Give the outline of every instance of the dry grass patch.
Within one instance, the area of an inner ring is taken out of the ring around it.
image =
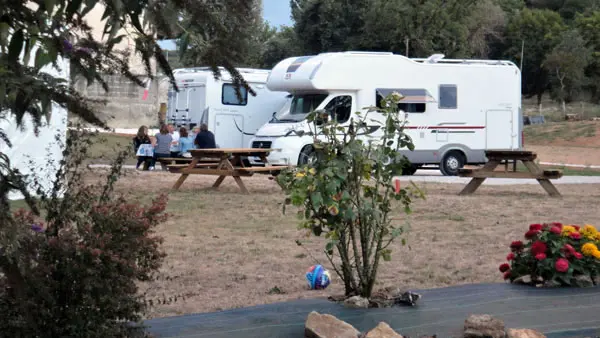
[[[327,291],[308,291],[303,274],[314,262],[304,249],[294,243],[300,238],[316,259],[329,266],[322,252],[324,239],[305,236],[304,232],[297,230],[297,221],[293,213],[281,215],[283,195],[276,183],[260,175],[244,180],[252,194],[248,196],[241,195],[232,179],[227,178],[218,192],[206,190],[214,181],[213,177],[190,176],[179,192],[170,193],[169,211],[175,215],[158,229],[165,240],[164,248],[168,254],[163,269],[166,279],[147,286],[149,294],[156,298],[182,295],[186,298],[170,305],[156,305],[150,317],[156,317],[213,311],[301,298],[311,298],[343,293],[343,287],[336,275]],[[410,249],[397,244],[393,249],[392,261],[381,264],[377,288],[395,285],[416,288],[432,288],[459,284],[503,281],[497,267],[509,251],[508,243],[521,237],[528,224],[542,221],[585,222],[600,225],[600,213],[597,208],[600,192],[600,185],[559,185],[563,199],[551,199],[538,185],[510,186],[482,186],[472,197],[456,196],[464,185],[418,183],[426,192],[427,200],[415,202],[408,239]],[[162,191],[168,191],[176,179],[177,175],[155,172],[142,172],[129,175],[118,184],[119,191],[147,200]],[[403,217],[399,209],[397,217]]]

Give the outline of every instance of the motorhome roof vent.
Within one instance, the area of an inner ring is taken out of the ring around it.
[[[425,60],[425,63],[438,63],[436,62],[444,58],[446,56],[443,54],[433,54]]]

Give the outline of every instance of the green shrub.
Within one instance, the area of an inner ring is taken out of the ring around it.
[[[357,118],[350,121],[349,125],[342,126],[322,112],[314,112],[308,115],[317,160],[308,166],[282,172],[277,179],[287,195],[286,203],[299,207],[298,215],[302,220],[301,227],[318,236],[323,235],[327,240],[325,252],[333,268],[344,283],[346,295],[359,295],[370,298],[376,278],[380,259],[389,260],[391,252],[389,245],[406,231],[405,227],[397,224],[397,220],[392,220],[391,213],[397,201],[402,206],[405,213],[409,213],[413,196],[423,196],[414,185],[396,192],[392,178],[409,164],[405,157],[397,155],[402,148],[413,149],[412,140],[403,132],[404,122],[398,111],[399,94],[395,93],[384,99],[385,109],[369,108],[366,114],[357,113]],[[377,126],[384,132],[381,138],[369,138],[368,134]]]
[[[80,133],[79,137],[69,138],[65,153],[65,160],[58,164],[59,168],[52,191],[46,192],[38,189],[39,200],[29,199],[31,210],[2,211],[0,227],[0,310],[3,318],[0,322],[0,333],[13,337],[128,337],[145,335],[143,327],[138,324],[146,307],[145,299],[138,292],[137,283],[151,280],[165,256],[160,247],[162,239],[154,234],[154,228],[166,219],[166,195],[157,196],[148,207],[130,201],[114,192],[113,185],[119,178],[124,154],[120,154],[104,183],[91,185],[85,183],[81,164],[86,155],[88,138]],[[13,186],[27,186],[27,177],[12,175]],[[8,184],[8,178],[3,178],[2,185]],[[36,181],[28,181],[35,186]]]

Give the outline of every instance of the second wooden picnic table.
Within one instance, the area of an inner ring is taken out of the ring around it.
[[[221,185],[225,178],[229,176],[233,177],[242,192],[248,194],[249,192],[242,181],[242,177],[252,176],[256,172],[266,172],[270,173],[280,171],[286,167],[279,166],[270,166],[267,159],[268,154],[274,149],[250,148],[218,148],[214,149],[199,149],[189,150],[192,156],[192,160],[189,164],[169,165],[168,167],[171,172],[182,174],[172,188],[177,191],[190,174],[210,175],[219,176],[212,187],[216,189]],[[259,157],[266,166],[246,167],[244,164],[243,157]],[[211,159],[215,162],[206,162]]]

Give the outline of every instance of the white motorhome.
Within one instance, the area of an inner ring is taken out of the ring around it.
[[[168,104],[167,121],[179,125],[188,125],[193,127],[205,122],[215,136],[216,143],[222,148],[232,148],[249,147],[251,139],[259,128],[270,119],[289,99],[289,93],[273,92],[266,88],[266,82],[269,74],[268,70],[238,68],[238,70],[251,87],[256,92],[256,96],[252,96],[245,88],[241,88],[242,100],[238,98],[230,75],[224,68],[220,68],[222,76],[215,80],[212,70],[207,67],[177,69],[173,71],[179,92],[170,87],[168,95]]]
[[[295,131],[309,131],[305,116],[311,111],[324,109],[334,116],[340,123],[347,124],[355,111],[366,111],[366,107],[379,105],[382,98],[395,91],[400,93],[405,97],[398,106],[407,116],[406,132],[412,139],[415,145],[415,151],[401,151],[413,164],[408,174],[412,175],[419,168],[426,165],[438,165],[444,175],[457,175],[458,169],[467,164],[481,164],[487,161],[484,151],[492,149],[520,149],[522,142],[521,73],[517,66],[509,61],[444,59],[443,55],[437,54],[425,59],[412,59],[390,53],[368,52],[340,52],[289,58],[277,64],[270,75],[266,86],[271,90],[293,93],[293,99],[274,118],[260,129],[252,141],[252,147],[281,149],[270,154],[268,160],[271,165],[303,165],[314,159],[311,136],[299,136]],[[381,131],[374,127],[370,138],[381,137]],[[249,161],[254,165],[261,165],[259,158],[253,158]]]
[[[42,118],[42,123],[36,135],[34,128],[34,122],[30,114],[25,114],[21,126],[17,125],[15,117],[11,112],[6,112],[5,118],[0,118],[0,130],[4,132],[6,136],[11,143],[10,147],[0,139],[0,152],[8,157],[11,167],[19,170],[21,174],[26,175],[35,174],[38,187],[48,192],[52,189],[59,163],[63,158],[63,147],[66,141],[68,110],[53,102],[51,112],[47,118]],[[41,71],[54,77],[70,81],[70,64],[68,59],[58,57],[55,64],[50,64],[43,67]],[[19,192],[12,191],[8,194],[9,200],[20,200],[25,197]],[[35,185],[28,185],[28,191],[31,195],[36,196],[36,189]],[[34,45],[31,53],[33,56],[39,47]],[[28,64],[33,67],[34,62],[33,57]]]

